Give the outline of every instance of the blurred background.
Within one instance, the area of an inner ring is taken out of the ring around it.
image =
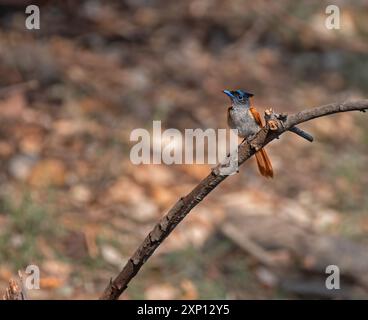
[[[0,293],[4,292],[10,278],[31,264],[39,266],[41,274],[41,289],[28,292],[32,299],[93,299],[99,296],[111,277],[115,276],[158,219],[183,195],[189,192],[211,169],[206,165],[132,165],[129,159],[131,130],[135,128],[152,128],[152,120],[161,120],[164,128],[226,128],[226,109],[230,102],[221,90],[241,88],[255,93],[255,105],[261,111],[271,106],[278,112],[291,113],[332,102],[368,97],[368,8],[365,1],[292,1],[194,0],[50,1],[0,0]],[[313,144],[287,133],[267,147],[275,172],[274,180],[266,180],[258,174],[254,158],[247,162],[236,176],[231,176],[194,209],[158,250],[132,282],[121,299],[171,299],[368,298],[368,171],[368,130],[366,114],[352,112],[318,119],[301,126],[316,137]],[[25,25],[25,6],[39,3],[41,14],[40,30],[26,30]],[[339,5],[341,27],[338,31],[325,28],[326,7],[330,4]],[[326,290],[327,265],[337,265],[340,269],[340,290]]]

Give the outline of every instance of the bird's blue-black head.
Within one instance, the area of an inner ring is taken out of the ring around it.
[[[233,104],[237,104],[239,105],[244,104],[248,104],[249,102],[249,98],[253,97],[254,95],[254,94],[247,92],[243,90],[237,90],[233,91],[227,90],[222,91],[227,95],[229,96],[232,101]]]

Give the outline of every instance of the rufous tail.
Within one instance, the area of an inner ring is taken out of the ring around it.
[[[266,177],[273,178],[273,169],[269,158],[265,150],[263,149],[261,149],[255,153],[255,155],[259,171],[261,175]]]

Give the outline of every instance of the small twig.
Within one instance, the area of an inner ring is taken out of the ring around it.
[[[186,196],[180,199],[156,225],[153,229],[147,236],[114,280],[110,282],[100,298],[109,300],[118,299],[121,294],[127,287],[132,278],[137,274],[140,269],[158,247],[180,222],[184,219],[187,214],[228,176],[219,174],[222,163],[220,164],[205,178]],[[361,101],[338,103],[334,103],[319,107],[302,111],[290,116],[275,114],[271,111],[270,117],[273,121],[272,125],[275,130],[270,130],[271,125],[268,121],[266,126],[256,134],[250,142],[245,141],[239,145],[238,154],[238,164],[240,165],[254,155],[256,151],[265,146],[272,141],[291,128],[297,125],[310,120],[335,113],[351,111],[362,111],[368,109],[368,100],[359,100]]]

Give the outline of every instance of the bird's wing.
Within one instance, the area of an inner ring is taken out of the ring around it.
[[[254,107],[250,107],[250,109],[249,109],[256,122],[259,126],[263,127],[263,125],[261,117],[259,113]]]

